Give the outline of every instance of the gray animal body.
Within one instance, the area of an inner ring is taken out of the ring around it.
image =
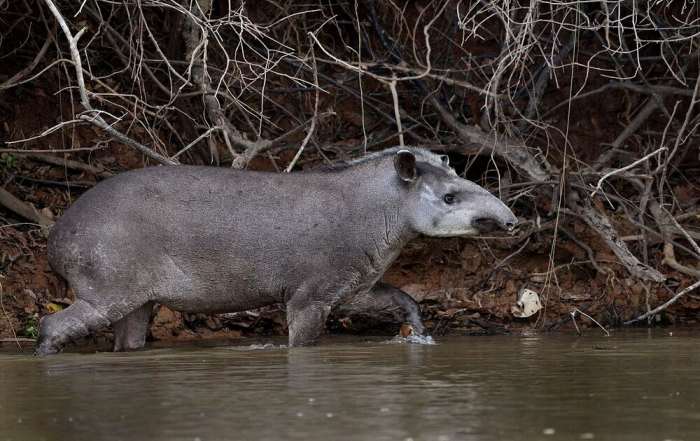
[[[376,284],[406,243],[419,235],[440,236],[474,235],[478,221],[487,218],[510,230],[518,221],[505,204],[481,187],[456,175],[445,158],[421,149],[392,149],[375,154],[332,170],[283,174],[195,166],[153,167],[127,172],[99,184],[79,198],[54,226],[49,237],[48,256],[52,268],[64,277],[75,291],[76,300],[69,308],[41,319],[38,355],[56,353],[68,342],[113,324],[115,331],[115,351],[143,347],[153,304],[158,302],[178,311],[215,313],[241,311],[276,303],[286,303],[290,346],[313,344],[321,332],[331,308],[342,303],[369,310],[394,305],[421,333],[422,327],[414,301],[402,298],[394,288]]]

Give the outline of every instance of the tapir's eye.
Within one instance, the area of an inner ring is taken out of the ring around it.
[[[443,199],[446,204],[454,204],[456,201],[456,196],[453,194],[452,194],[449,193],[444,195]]]

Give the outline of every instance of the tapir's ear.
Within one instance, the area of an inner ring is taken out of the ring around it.
[[[440,157],[443,165],[449,167],[449,156],[445,155],[441,155]]]
[[[400,150],[395,154],[394,162],[395,168],[399,177],[406,182],[412,182],[416,180],[417,175],[415,154],[408,150]]]

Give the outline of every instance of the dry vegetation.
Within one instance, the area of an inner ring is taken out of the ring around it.
[[[599,1],[529,0],[418,1],[236,2],[217,0],[108,1],[0,0],[0,177],[0,292],[4,297],[0,336],[32,335],[36,316],[70,302],[70,294],[46,265],[44,228],[94,182],[134,167],[184,163],[285,171],[353,157],[396,144],[419,145],[449,153],[459,172],[498,193],[525,222],[515,237],[418,241],[406,251],[386,278],[420,298],[434,332],[507,329],[521,326],[551,329],[571,322],[572,313],[582,310],[609,327],[639,318],[669,323],[694,322],[700,302],[691,292],[700,278],[700,235],[698,129],[700,15],[695,1]],[[251,328],[280,332],[284,325],[274,311],[220,318],[184,317],[161,310],[157,339],[204,329],[219,336]],[[525,285],[541,293],[547,308],[535,319],[517,322],[508,312],[517,291]]]

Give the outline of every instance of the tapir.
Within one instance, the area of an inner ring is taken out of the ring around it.
[[[368,310],[396,306],[423,332],[415,303],[403,292],[377,282],[408,242],[420,235],[439,237],[474,236],[486,221],[511,231],[519,220],[501,200],[478,185],[457,175],[449,165],[448,157],[419,148],[392,148],[322,170],[287,173],[259,172],[207,166],[154,166],[123,173],[103,181],[85,193],[60,217],[50,232],[47,249],[50,266],[74,289],[75,301],[66,309],[41,318],[37,355],[57,353],[68,343],[111,325],[115,332],[114,350],[130,350],[144,346],[153,305],[162,304],[177,311],[215,313],[243,311],[277,303],[285,303],[290,347],[314,344],[324,329],[330,310],[341,304]]]

